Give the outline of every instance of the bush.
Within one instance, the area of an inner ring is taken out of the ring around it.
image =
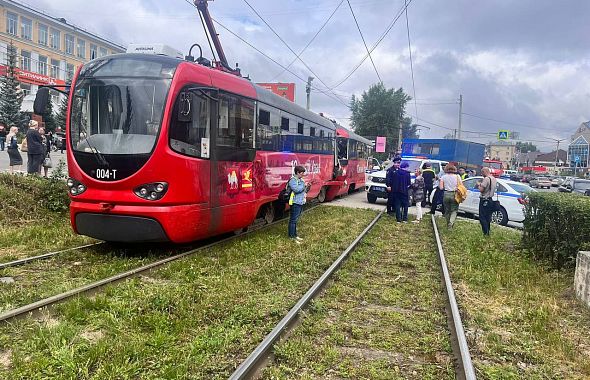
[[[51,178],[47,179],[35,176],[28,176],[5,174],[0,174],[0,222],[9,223],[25,224],[31,222],[50,219],[54,217],[65,213],[69,208],[69,200],[67,186],[60,176],[64,173],[56,170]]]
[[[529,202],[525,209],[525,215],[523,241],[525,247],[531,251],[536,258],[549,260],[556,269],[574,265],[578,250],[590,249],[590,197],[579,196],[567,193],[546,193],[536,192],[529,194]]]

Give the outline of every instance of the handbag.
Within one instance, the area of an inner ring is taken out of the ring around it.
[[[21,150],[22,152],[26,152],[28,151],[28,147],[27,140],[25,137],[22,141],[21,146]]]
[[[42,166],[46,168],[52,168],[52,161],[50,157],[48,155],[44,160]]]
[[[457,174],[457,189],[455,192],[455,200],[457,203],[461,203],[465,201],[467,197],[467,190],[463,184],[459,176]]]

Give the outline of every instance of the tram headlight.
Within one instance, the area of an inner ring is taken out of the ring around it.
[[[67,182],[66,182],[69,189],[70,194],[76,196],[81,194],[86,190],[86,186],[78,181],[72,178],[68,178]]]
[[[149,183],[141,185],[137,187],[133,190],[136,196],[146,200],[155,201],[160,199],[166,194],[169,185],[165,182],[155,182],[153,183]]]

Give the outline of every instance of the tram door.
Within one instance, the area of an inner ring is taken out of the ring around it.
[[[212,132],[211,169],[211,221],[213,225],[220,223],[225,227],[232,225],[231,229],[236,229],[249,224],[254,218],[255,207],[253,203],[256,199],[256,176],[259,174],[254,161],[256,153],[254,143],[255,101],[235,95],[220,92],[217,98],[217,109],[216,125]]]

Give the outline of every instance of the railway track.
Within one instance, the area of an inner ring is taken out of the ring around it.
[[[361,241],[376,224],[383,215],[383,210],[342,253],[323,274],[296,303],[284,317],[230,376],[230,380],[254,379],[260,376],[265,366],[271,361],[272,353],[276,343],[287,336],[297,324],[300,314],[325,287],[333,275],[350,255]],[[451,339],[451,343],[455,360],[455,372],[458,379],[472,380],[476,379],[474,370],[451,280],[434,216],[432,216],[433,232],[437,243],[438,255],[445,295],[447,318]]]
[[[99,245],[104,244],[104,242],[97,242],[80,246],[52,252],[16,260],[4,263],[0,263],[0,270],[25,264],[36,261],[48,259],[56,256],[63,253],[79,250]]]
[[[0,323],[9,322],[17,318],[32,315],[42,310],[80,295],[99,292],[107,286],[120,282],[161,267],[171,262],[188,257],[206,249],[237,239],[241,239],[244,236],[284,221],[285,217],[268,224],[255,223],[249,227],[247,231],[224,238],[206,245],[191,249],[182,253],[135,268],[67,291],[5,312],[0,315]],[[25,263],[52,257],[60,253],[77,249],[85,248],[101,243],[96,243],[88,245],[50,253],[16,261],[4,264],[0,269],[12,266],[25,264]],[[320,205],[314,202],[310,204],[303,212],[307,212]]]

